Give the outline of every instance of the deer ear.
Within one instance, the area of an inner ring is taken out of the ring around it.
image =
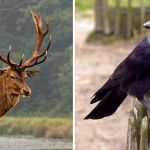
[[[27,78],[28,77],[33,77],[39,74],[41,72],[37,71],[26,71]]]
[[[4,70],[0,70],[0,76],[4,74]]]

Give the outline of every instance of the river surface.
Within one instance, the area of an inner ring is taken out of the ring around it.
[[[68,140],[54,139],[46,140],[48,139],[37,138],[27,137],[29,138],[23,137],[0,137],[0,150],[72,150],[72,143],[70,139],[70,141]]]

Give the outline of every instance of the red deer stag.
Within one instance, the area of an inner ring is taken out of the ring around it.
[[[9,47],[9,51],[7,57],[1,56],[0,54],[0,60],[10,66],[8,67],[7,67],[2,70],[0,70],[0,116],[2,116],[6,114],[9,110],[17,104],[21,95],[28,96],[30,96],[31,92],[30,88],[29,87],[26,82],[26,79],[30,77],[34,76],[38,74],[38,71],[30,71],[26,70],[26,69],[34,66],[44,62],[46,60],[47,52],[50,46],[51,42],[51,36],[49,39],[47,47],[40,53],[39,50],[42,44],[42,42],[49,30],[49,20],[47,20],[45,29],[46,30],[42,31],[42,21],[40,15],[35,14],[31,12],[34,24],[37,34],[37,41],[32,55],[28,60],[23,63],[23,55],[20,62],[21,63],[16,63],[10,60],[11,46]],[[40,57],[43,60],[39,60]]]

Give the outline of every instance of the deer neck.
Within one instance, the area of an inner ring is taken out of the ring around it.
[[[15,95],[9,94],[8,90],[7,89],[7,83],[8,85],[7,80],[4,76],[4,78],[0,77],[0,90],[1,88],[0,97],[0,117],[4,115],[5,114],[18,103],[20,95],[19,97],[19,95]]]

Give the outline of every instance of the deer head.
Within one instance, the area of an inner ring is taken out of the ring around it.
[[[50,37],[46,48],[41,52],[40,53],[40,48],[42,44],[42,42],[44,38],[47,34],[49,30],[49,20],[46,21],[46,26],[44,31],[42,31],[42,20],[40,16],[31,12],[32,17],[34,25],[36,30],[37,36],[37,41],[32,55],[28,60],[23,63],[23,59],[24,55],[22,57],[19,63],[13,62],[15,61],[10,60],[11,49],[11,45],[9,48],[9,50],[7,56],[7,57],[0,55],[0,60],[7,64],[9,66],[0,71],[0,81],[4,83],[1,84],[4,84],[3,87],[8,96],[9,95],[13,97],[18,97],[21,95],[30,96],[31,92],[31,91],[29,87],[26,82],[26,79],[30,77],[32,77],[38,74],[40,72],[38,71],[32,71],[26,70],[29,68],[42,63],[46,60],[47,53],[49,48],[51,44],[51,37]],[[0,90],[1,92],[1,88]]]

